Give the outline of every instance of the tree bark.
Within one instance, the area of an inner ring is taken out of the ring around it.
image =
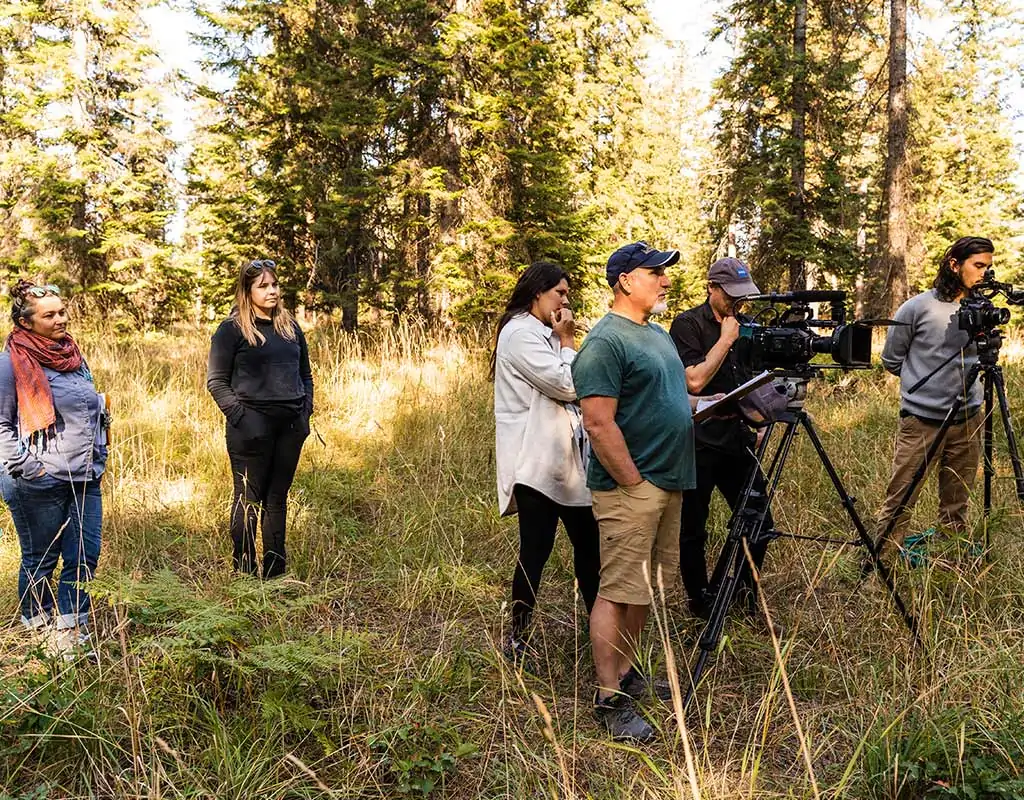
[[[791,130],[792,150],[790,199],[791,230],[794,235],[791,241],[791,246],[804,241],[806,237],[806,209],[805,205],[806,157],[807,70],[806,65],[807,21],[807,0],[797,0],[795,9],[793,47],[792,122]],[[801,252],[791,252],[789,256],[789,277],[790,291],[807,289],[807,281],[805,257]]]
[[[417,311],[421,320],[427,323],[432,322],[432,307],[430,293],[431,264],[430,257],[430,224],[432,211],[430,195],[421,194],[417,199],[419,221],[421,226],[417,233],[415,257],[416,279],[416,291]]]
[[[890,316],[907,297],[908,289],[906,267],[906,255],[909,236],[907,182],[907,145],[909,113],[907,92],[906,29],[907,9],[906,0],[890,0],[890,25],[887,154],[885,165],[885,179],[877,260],[871,271],[878,294],[872,300],[869,314],[881,316]]]

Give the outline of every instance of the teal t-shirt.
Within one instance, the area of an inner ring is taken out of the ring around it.
[[[695,485],[693,426],[683,365],[669,334],[655,323],[638,324],[618,314],[609,313],[597,323],[586,337],[571,367],[574,384],[578,397],[602,396],[619,398],[615,421],[622,432],[631,457],[643,478],[668,491],[692,489]],[[594,453],[588,465],[588,485],[591,489],[608,490],[615,488],[616,483]]]

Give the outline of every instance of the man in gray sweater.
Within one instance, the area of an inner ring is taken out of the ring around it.
[[[956,397],[967,395],[961,415],[948,430],[928,470],[938,463],[939,525],[944,532],[965,533],[968,499],[979,462],[979,433],[983,415],[977,413],[984,399],[980,381],[965,387],[966,375],[977,361],[977,348],[958,324],[959,302],[992,265],[993,243],[983,237],[964,237],[955,242],[944,254],[932,289],[907,300],[897,311],[894,320],[904,324],[889,327],[882,358],[885,369],[900,377],[901,403],[892,474],[878,521],[877,535],[883,534],[939,430]],[[899,537],[904,543],[904,552],[913,566],[921,563],[921,550],[935,529],[903,538],[923,480],[917,487],[891,533],[891,538]],[[912,394],[909,390],[929,374],[930,378]]]

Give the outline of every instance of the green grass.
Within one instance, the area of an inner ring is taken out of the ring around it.
[[[311,335],[318,408],[290,500],[288,578],[268,585],[232,575],[226,523],[230,480],[220,415],[205,390],[206,336],[191,333],[123,342],[92,334],[83,345],[101,387],[111,394],[118,419],[105,494],[104,550],[94,592],[101,663],[62,668],[43,660],[15,624],[18,547],[5,509],[0,516],[0,600],[11,622],[0,634],[0,798],[509,798],[1024,797],[1021,667],[1024,657],[1024,579],[1020,514],[1004,453],[1000,459],[990,563],[944,557],[927,570],[897,572],[901,592],[920,617],[927,651],[915,651],[880,582],[857,583],[859,552],[792,539],[772,543],[762,576],[767,610],[788,629],[778,656],[761,627],[730,618],[726,638],[682,730],[673,708],[650,709],[662,738],[643,750],[611,745],[590,718],[592,670],[582,610],[572,591],[571,552],[561,536],[545,576],[538,618],[539,676],[514,674],[497,653],[517,539],[515,521],[497,517],[493,473],[493,425],[483,345],[474,341],[404,329],[360,338],[320,329]],[[896,385],[876,371],[814,382],[808,403],[828,450],[868,522],[883,500],[896,417]],[[804,436],[799,438],[775,505],[778,528],[800,534],[850,538],[851,530]],[[653,665],[663,671],[667,644],[680,670],[688,669],[697,633],[676,590],[667,595],[647,645]],[[917,527],[930,525],[936,506],[931,482],[914,517]],[[1017,365],[1007,367],[1013,408],[1022,408]],[[719,544],[727,514],[716,499],[713,522]]]

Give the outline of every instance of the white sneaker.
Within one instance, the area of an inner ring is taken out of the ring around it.
[[[46,651],[48,655],[55,658],[59,657],[65,661],[70,662],[83,658],[95,661],[97,657],[95,652],[91,646],[91,634],[83,627],[55,629],[49,631],[46,641]]]

